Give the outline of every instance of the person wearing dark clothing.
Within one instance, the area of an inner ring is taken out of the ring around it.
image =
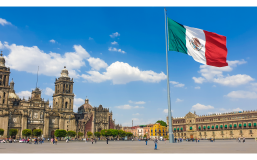
[[[157,150],[157,145],[158,141],[157,138],[155,138],[154,143],[155,143],[155,147],[154,150]]]
[[[93,145],[93,138],[91,138],[91,141]]]
[[[145,143],[146,141],[146,145],[147,145],[147,141],[148,141],[146,137]]]
[[[108,145],[108,138],[106,138],[106,141]]]
[[[97,141],[97,138],[95,138],[95,145]]]

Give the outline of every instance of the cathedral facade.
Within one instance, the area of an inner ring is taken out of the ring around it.
[[[101,105],[97,108],[90,105],[86,99],[85,104],[78,109],[78,113],[73,112],[74,97],[73,88],[73,79],[69,77],[66,67],[61,71],[60,77],[55,79],[55,88],[53,96],[53,107],[49,106],[49,100],[45,100],[41,96],[41,90],[37,87],[31,92],[31,96],[28,100],[22,99],[15,93],[13,79],[9,84],[10,68],[5,66],[5,60],[1,53],[0,60],[0,128],[5,130],[3,137],[9,137],[9,130],[13,128],[18,130],[16,137],[22,137],[22,130],[27,129],[42,129],[42,137],[53,137],[55,129],[63,129],[67,131],[71,130],[74,131],[82,131],[85,136],[87,131],[92,131],[93,133],[102,129],[114,128],[114,122],[112,119],[112,113],[109,112],[109,109],[103,108]]]

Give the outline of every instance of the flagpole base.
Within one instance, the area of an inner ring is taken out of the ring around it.
[[[170,136],[169,134],[169,143],[175,143],[174,139],[174,135],[173,132]]]

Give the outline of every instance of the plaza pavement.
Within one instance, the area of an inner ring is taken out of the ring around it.
[[[99,141],[93,144],[93,146],[91,142],[71,142],[67,143],[63,141],[58,141],[58,145],[53,145],[46,141],[45,143],[36,145],[35,144],[17,143],[0,143],[0,153],[257,153],[257,143],[253,140],[248,140],[244,143],[239,143],[235,140],[216,140],[215,142],[211,142],[203,139],[200,143],[183,141],[182,143],[177,143],[169,144],[168,140],[166,143],[162,141],[158,143],[158,150],[154,150],[154,142],[149,140],[146,146],[144,141],[109,141],[108,146],[105,141]]]

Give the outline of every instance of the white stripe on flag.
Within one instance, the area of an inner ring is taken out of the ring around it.
[[[192,56],[194,60],[200,63],[205,64],[206,64],[205,49],[206,40],[205,35],[203,30],[197,28],[187,27],[189,26],[184,26],[186,29],[186,44],[188,55]],[[191,43],[193,39],[193,38],[197,38],[201,44],[201,48],[200,46],[198,49],[193,47],[195,46]]]

